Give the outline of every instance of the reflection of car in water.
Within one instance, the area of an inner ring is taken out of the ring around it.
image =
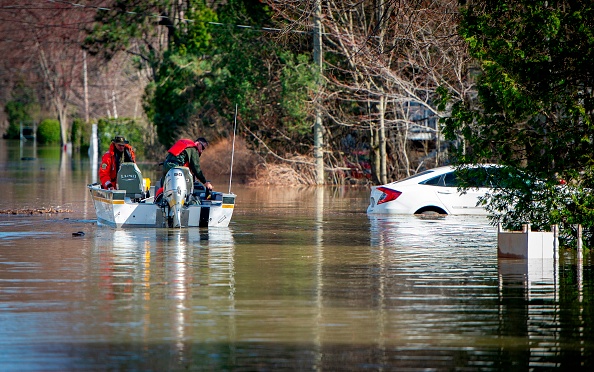
[[[452,166],[444,166],[425,171],[399,181],[372,187],[367,214],[456,214],[467,215],[472,214],[487,215],[486,209],[478,204],[480,199],[491,189],[483,182],[489,177],[476,177],[475,184],[468,184],[469,188],[463,192],[459,191],[460,182],[457,176],[459,171]],[[478,165],[470,168],[471,171],[482,172],[488,172],[499,168],[493,165]]]
[[[492,255],[493,245],[497,240],[497,229],[491,225],[487,216],[467,215],[437,215],[369,214],[368,218],[370,225],[370,242],[372,247],[389,248],[393,254],[395,248],[398,252],[397,256],[401,258],[405,251],[413,255],[425,254],[429,251],[434,252],[426,258],[432,257],[431,262],[437,255],[446,260],[454,248],[458,254],[464,255],[467,250],[462,248],[471,248],[471,250],[481,247],[481,255]],[[476,259],[477,251],[475,250],[472,257]],[[422,247],[422,251],[417,250]]]

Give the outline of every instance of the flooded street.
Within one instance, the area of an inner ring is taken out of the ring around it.
[[[86,185],[94,181],[88,158],[62,158],[59,151],[39,149],[35,159],[24,160],[19,145],[0,140],[0,210],[52,207],[68,211],[50,214],[0,214],[0,371],[92,371],[115,370],[138,371],[267,371],[288,370],[311,371],[367,370],[445,371],[460,370],[586,370],[594,364],[594,316],[591,265],[587,256],[582,270],[570,253],[564,253],[558,263],[547,260],[498,260],[496,229],[483,217],[418,218],[413,216],[369,217],[365,214],[369,192],[367,188],[337,187],[315,188],[252,187],[236,184],[231,185],[238,198],[229,228],[146,229],[114,229],[98,225]],[[228,191],[228,178],[213,182],[216,189]],[[151,165],[138,164],[143,173],[155,180]]]

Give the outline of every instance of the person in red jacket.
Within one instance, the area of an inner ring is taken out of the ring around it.
[[[117,189],[117,173],[122,162],[135,162],[135,153],[127,140],[122,136],[115,136],[112,140],[109,149],[102,157],[101,165],[99,171],[99,178],[103,189],[108,189],[110,190]]]
[[[212,190],[212,186],[210,182],[206,180],[200,166],[200,157],[202,153],[208,146],[208,142],[205,138],[201,137],[194,141],[190,139],[179,139],[168,151],[167,156],[163,164],[163,180],[170,169],[177,166],[184,166],[189,168],[194,178],[203,183],[208,190]]]
[[[207,147],[209,143],[205,138],[201,137],[195,141],[188,139],[179,139],[168,151],[167,156],[163,164],[163,172],[161,180],[161,187],[155,192],[155,200],[161,197],[163,192],[163,185],[167,172],[172,168],[179,166],[184,166],[189,168],[194,178],[200,180],[209,191],[212,191],[212,184],[208,181],[206,179],[200,168],[200,156]]]

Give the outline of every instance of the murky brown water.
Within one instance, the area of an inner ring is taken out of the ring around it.
[[[19,146],[0,140],[0,209],[60,206],[73,212],[49,215],[0,215],[0,371],[57,371],[136,370],[141,371],[220,370],[265,371],[288,370],[510,370],[587,369],[593,364],[591,267],[588,263],[582,270],[567,256],[557,265],[548,261],[497,260],[495,229],[481,217],[451,217],[427,220],[409,216],[368,218],[365,212],[369,190],[352,188],[250,188],[236,184],[231,188],[238,196],[234,217],[228,229],[135,229],[119,230],[98,226],[85,184],[93,182],[88,159],[64,159],[49,150],[32,160],[22,160]],[[215,183],[227,192],[227,179]],[[149,174],[151,166],[140,166]],[[71,235],[82,230],[85,236]]]

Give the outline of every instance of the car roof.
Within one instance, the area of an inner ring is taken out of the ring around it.
[[[433,177],[443,174],[447,173],[455,169],[453,166],[441,166],[423,171],[402,179],[389,183],[390,184],[394,184],[406,182],[414,180],[414,183],[420,182]]]
[[[409,180],[412,180],[411,183],[418,183],[423,181],[452,171],[456,169],[456,166],[451,165],[447,165],[429,169],[399,180],[389,183],[391,185],[406,182],[407,184]],[[500,165],[492,164],[474,164],[466,166],[470,167],[497,167]]]

